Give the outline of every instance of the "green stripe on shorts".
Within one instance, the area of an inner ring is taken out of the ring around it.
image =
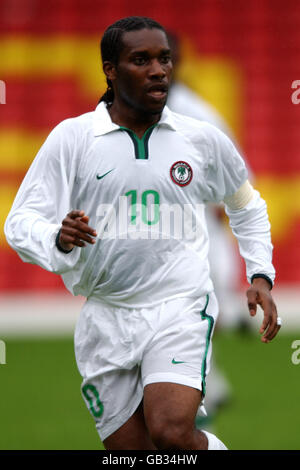
[[[209,301],[209,295],[207,295],[206,298],[206,304],[204,308],[200,313],[202,318],[202,320],[207,320],[208,322],[208,328],[206,336],[206,344],[204,357],[202,363],[201,371],[202,379],[202,393],[204,398],[206,391],[206,381],[205,383],[207,364],[207,356],[214,324],[214,318],[206,313],[206,311]]]

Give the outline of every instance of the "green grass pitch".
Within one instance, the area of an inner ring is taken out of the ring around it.
[[[7,339],[3,338],[6,344],[6,364],[0,365],[0,419],[1,423],[0,450],[21,450],[102,449],[93,421],[81,397],[80,388],[81,378],[76,367],[72,338],[48,339]],[[299,427],[300,421],[300,365],[294,365],[291,360],[292,353],[291,344],[296,339],[300,339],[300,331],[296,331],[292,334],[282,334],[268,345],[260,343],[258,335],[251,334],[224,333],[218,332],[214,338],[214,351],[217,364],[227,374],[233,389],[232,403],[219,412],[213,424],[215,433],[232,449],[300,449]]]

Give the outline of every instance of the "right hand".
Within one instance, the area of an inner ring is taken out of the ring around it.
[[[88,225],[89,217],[85,215],[84,211],[78,210],[73,210],[68,214],[62,222],[62,226],[60,230],[59,243],[62,248],[67,251],[72,250],[76,246],[82,247],[86,246],[86,242],[92,244],[96,244],[96,239],[91,237],[96,237],[97,235],[96,231]]]

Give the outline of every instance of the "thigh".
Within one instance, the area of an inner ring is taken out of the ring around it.
[[[130,417],[128,421],[115,432],[112,434],[103,442],[106,450],[155,450],[156,448],[152,442],[150,438],[148,430],[145,424],[144,413],[143,408],[143,404],[141,403],[135,413]]]
[[[95,422],[101,441],[103,442],[128,422],[135,413],[139,406],[143,398],[143,391],[140,374],[140,368],[137,366],[130,370],[117,370],[110,372],[102,373],[97,376],[88,378],[83,381],[81,389],[83,398]]]
[[[202,395],[200,390],[180,384],[163,382],[164,383],[152,383],[146,386],[144,390],[144,412],[145,420],[152,442],[161,450],[190,449],[199,449],[206,448],[206,441],[204,436],[195,429],[194,421],[199,406],[202,399]]]
[[[193,428],[197,411],[202,400],[202,392],[198,389],[180,384],[164,382],[147,384],[144,389],[144,414],[146,423],[150,430],[157,427],[172,426],[181,425],[183,422],[189,428]]]

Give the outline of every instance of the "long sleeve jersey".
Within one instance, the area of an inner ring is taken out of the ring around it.
[[[273,282],[275,273],[272,263],[272,246],[266,205],[260,194],[247,183],[247,170],[243,160],[228,137],[212,125],[172,112],[165,106],[160,120],[140,138],[131,130],[118,125],[112,121],[103,101],[94,111],[63,121],[49,135],[32,164],[19,190],[5,224],[5,232],[8,242],[25,262],[37,264],[50,271],[61,275],[66,286],[73,294],[100,298],[111,305],[131,307],[146,307],[177,297],[199,297],[214,290],[209,274],[208,253],[208,238],[204,213],[204,203],[224,201],[232,230],[238,241],[241,254],[245,260],[248,281],[256,273],[266,274]],[[63,219],[73,209],[83,210],[90,218],[89,225],[97,230],[97,243],[82,248],[76,247],[68,254],[57,250],[55,239]]]

